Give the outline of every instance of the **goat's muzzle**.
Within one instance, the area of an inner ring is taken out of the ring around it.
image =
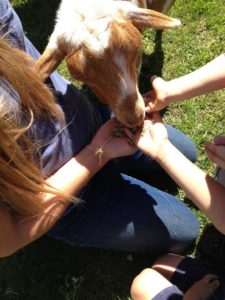
[[[133,99],[128,98],[124,100],[117,105],[115,110],[113,109],[115,115],[120,122],[124,125],[130,128],[136,128],[142,124],[144,120],[145,116],[145,104],[143,98],[139,95],[135,100]]]

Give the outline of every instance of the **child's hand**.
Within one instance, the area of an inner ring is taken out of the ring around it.
[[[142,126],[141,126],[133,137],[133,141],[137,148],[146,154],[154,158],[154,159],[158,158],[160,152],[165,145],[169,142],[168,139],[167,131],[165,127],[162,122],[160,115],[157,113],[152,113],[150,118],[147,116]],[[127,134],[131,137],[131,134],[128,129],[126,129]]]
[[[207,142],[204,143],[204,146],[206,153],[211,161],[215,163],[220,167],[224,169],[225,169],[225,136],[216,136],[213,143]]]
[[[168,86],[167,88],[168,83],[161,78],[154,75],[154,76],[151,77],[151,81],[153,89],[154,90],[152,90],[142,96],[146,99],[147,105],[146,110],[151,112],[155,111],[159,111],[166,107],[169,103],[167,101],[167,96]]]
[[[116,118],[109,119],[106,123],[101,126],[90,143],[89,148],[91,148],[98,151],[98,149],[102,151],[102,157],[107,159],[108,160],[119,157],[126,156],[133,154],[136,150],[136,148],[130,143],[129,139],[126,135],[125,133],[120,136],[114,134],[116,128],[119,127],[121,128],[121,132],[123,132],[123,127],[118,121]]]

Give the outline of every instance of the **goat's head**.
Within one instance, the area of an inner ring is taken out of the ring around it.
[[[91,49],[85,46],[71,53],[67,58],[68,69],[73,77],[86,83],[95,93],[101,101],[108,104],[110,108],[121,122],[127,126],[134,127],[138,125],[143,121],[144,115],[144,103],[137,86],[137,70],[140,60],[140,55],[141,39],[139,31],[129,22],[122,24],[114,22],[109,25],[109,29],[111,33],[109,40],[109,45],[100,52],[95,52]]]
[[[36,65],[37,71],[44,80],[58,65],[65,56],[68,69],[74,79],[82,81],[90,87],[102,102],[107,103],[120,122],[129,127],[134,128],[141,124],[144,118],[145,105],[143,99],[138,90],[138,70],[141,60],[141,35],[139,30],[146,28],[163,29],[172,28],[180,25],[180,21],[151,10],[138,8],[127,1],[108,1],[113,5],[111,10],[107,13],[103,10],[101,14],[99,12],[95,20],[85,20],[85,16],[79,16],[85,24],[85,26],[78,26],[77,20],[74,29],[69,28],[70,36],[63,25],[63,19],[58,18],[58,22],[48,45],[46,49]],[[78,30],[87,30],[82,35]]]

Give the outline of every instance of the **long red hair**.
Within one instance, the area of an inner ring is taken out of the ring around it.
[[[4,96],[0,96],[0,199],[8,204],[22,214],[31,215],[35,215],[39,213],[44,209],[41,194],[48,191],[40,166],[37,166],[34,159],[36,152],[35,142],[30,139],[27,133],[35,118],[40,116],[44,116],[62,121],[62,114],[55,103],[55,100],[53,95],[46,85],[42,83],[33,69],[33,60],[23,52],[8,45],[3,38],[0,38],[0,76],[9,83],[18,94],[20,99],[22,108],[20,113],[15,113]],[[26,124],[21,125],[22,114],[25,114]],[[60,192],[55,191],[56,195]]]

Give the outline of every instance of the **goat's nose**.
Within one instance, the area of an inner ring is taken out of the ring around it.
[[[138,127],[143,123],[145,116],[145,112],[143,112],[140,114],[141,115],[132,120],[126,120],[126,126],[130,128],[134,128],[133,129]]]

